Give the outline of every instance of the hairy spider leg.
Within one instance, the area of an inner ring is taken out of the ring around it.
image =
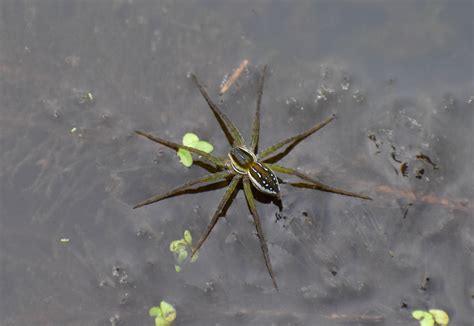
[[[285,155],[289,153],[289,151],[301,141],[322,128],[336,118],[333,114],[332,116],[328,118],[322,122],[317,124],[311,128],[295,136],[286,139],[276,144],[269,147],[257,155],[259,161],[264,161],[270,160],[269,156],[282,147],[288,144],[290,144],[287,149],[290,149],[284,151]]]
[[[218,172],[204,176],[200,178],[187,182],[165,193],[158,195],[152,197],[138,204],[133,207],[135,209],[147,205],[160,201],[167,198],[183,194],[183,192],[189,190],[194,186],[200,184],[223,179],[227,178],[235,174],[230,171],[226,170],[224,171]]]
[[[258,88],[257,95],[257,100],[255,117],[252,131],[250,148],[254,154],[255,153],[256,153],[258,149],[259,136],[260,124],[260,112],[261,102],[263,91],[265,75],[267,67],[268,66],[264,65],[261,75]]]
[[[256,207],[256,203],[254,198],[249,180],[246,176],[243,180],[244,191],[247,201],[249,209],[253,217],[262,252],[268,272],[272,280],[274,286],[278,291],[278,286],[275,279],[271,263],[269,256],[268,249],[264,235],[261,225],[259,215]]]
[[[310,183],[285,182],[285,183],[295,187],[308,188],[337,194],[346,196],[355,197],[367,200],[372,200],[372,198],[364,195],[351,192],[329,186],[324,184],[301,172],[295,169],[288,168],[280,165],[274,164],[267,164],[270,168],[277,172],[283,173],[289,175],[293,175],[298,177]]]
[[[228,201],[232,196],[242,178],[242,175],[235,175],[228,187],[211,220],[209,224],[205,233],[197,243],[198,244],[194,247],[191,256],[192,258],[206,240],[214,227],[218,220],[221,216],[223,210]]]
[[[202,157],[209,162],[212,163],[221,168],[226,168],[226,161],[213,155],[194,148],[182,145],[169,141],[163,139],[142,131],[135,131],[137,134],[147,138],[153,141],[161,144],[165,146],[176,150],[177,152],[181,148],[187,150],[192,153],[196,154]]]
[[[213,102],[204,86],[200,82],[194,73],[190,75],[192,79],[198,88],[202,96],[203,96],[211,110],[212,110],[222,129],[228,139],[231,146],[243,146],[244,142],[242,135],[225,113],[220,110],[217,105]]]

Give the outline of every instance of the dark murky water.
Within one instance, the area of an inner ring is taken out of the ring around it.
[[[410,315],[413,309],[441,308],[449,313],[453,325],[469,325],[474,312],[473,131],[473,4],[469,1],[394,2],[366,1],[361,4],[349,1],[246,2],[198,1],[3,1],[0,5],[0,134],[1,138],[0,253],[0,325],[154,325],[147,309],[165,299],[177,308],[177,325],[417,325]],[[222,107],[248,136],[255,103],[255,91],[259,66],[270,65],[263,98],[261,148],[305,129],[336,111],[338,119],[297,147],[284,161],[330,184],[370,194],[375,200],[369,202],[318,192],[283,187],[283,211],[270,203],[258,204],[280,290],[273,291],[241,192],[200,252],[199,259],[176,274],[169,243],[188,229],[198,238],[222,195],[221,191],[188,195],[136,210],[131,208],[136,202],[205,173],[199,167],[183,168],[173,152],[133,135],[133,129],[147,130],[176,141],[188,130],[213,143],[218,154],[229,150],[220,129],[187,74],[194,70],[216,98],[221,80],[246,58],[251,64],[222,99]],[[419,155],[427,155],[436,167]],[[90,91],[94,101],[84,97]]]

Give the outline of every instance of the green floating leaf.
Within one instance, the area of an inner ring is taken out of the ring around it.
[[[423,318],[420,322],[420,326],[435,326],[434,320],[432,315],[428,315],[430,316],[428,317]]]
[[[447,326],[449,323],[449,317],[447,313],[445,311],[437,309],[430,309],[429,311],[434,318],[435,322],[440,325],[443,326]]]
[[[190,152],[184,149],[180,148],[177,152],[177,156],[180,158],[180,162],[185,166],[188,167],[192,166],[193,161],[192,156]]]
[[[149,309],[149,313],[150,317],[162,317],[162,312],[160,307],[154,306],[156,307],[152,307]]]
[[[420,326],[434,326],[435,324],[435,322],[431,313],[425,311],[419,310],[417,310],[412,312],[412,316],[416,319],[420,321]]]
[[[184,233],[184,237],[183,237],[187,244],[190,246],[192,245],[192,238],[191,234],[189,230],[185,230]]]
[[[178,240],[175,240],[170,243],[170,251],[174,253],[178,253],[184,249],[185,250],[187,245],[186,241],[182,239]]]
[[[161,317],[156,317],[155,320],[155,326],[169,326],[172,324]]]
[[[182,141],[183,145],[190,147],[193,147],[190,145],[199,141],[199,137],[196,134],[192,133],[186,133],[183,137]]]
[[[175,270],[177,273],[181,272],[182,269],[181,268],[179,265],[175,265]]]
[[[174,307],[170,304],[164,301],[161,301],[160,306],[162,313],[163,317],[166,321],[171,322],[175,320],[176,318],[176,311]]]
[[[208,153],[212,152],[214,148],[213,147],[211,144],[205,141],[198,141],[194,143],[189,147],[192,147],[202,151]]]
[[[184,146],[186,146],[198,149],[207,153],[213,152],[213,147],[209,142],[201,141],[197,135],[193,133],[186,133],[183,137],[182,141]],[[180,158],[180,162],[187,167],[191,166],[193,162],[192,156],[190,152],[184,149],[180,148],[177,152],[177,154]]]
[[[426,312],[424,312],[426,311],[416,310],[412,312],[412,317],[418,320],[422,319],[425,316]]]
[[[184,249],[180,251],[178,255],[178,263],[181,264],[187,259],[188,255],[188,253],[186,249]]]

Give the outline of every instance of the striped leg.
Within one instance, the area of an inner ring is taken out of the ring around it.
[[[253,217],[262,252],[264,257],[265,263],[269,274],[272,280],[274,286],[278,291],[278,288],[273,272],[271,263],[268,252],[268,248],[265,240],[263,231],[261,225],[259,215],[257,210],[255,201],[254,197],[252,193],[252,188],[248,176],[243,179],[244,191],[250,211]]]
[[[202,151],[194,148],[182,145],[172,142],[163,139],[142,131],[135,131],[137,134],[147,138],[153,141],[161,144],[165,146],[177,150],[181,149],[179,148],[185,149],[192,153],[196,154],[203,157],[206,160],[218,166],[219,167],[224,168],[226,165],[224,160]]]
[[[198,88],[201,94],[204,98],[213,112],[221,127],[229,140],[230,143],[233,147],[238,146],[243,146],[244,142],[243,138],[239,131],[232,122],[218,107],[211,99],[207,91],[194,74],[190,74],[192,79]]]
[[[179,195],[189,190],[194,186],[199,184],[218,180],[223,179],[233,174],[232,172],[226,171],[222,171],[199,178],[188,182],[177,187],[170,191],[150,198],[140,203],[133,207],[135,209],[147,205],[160,201],[167,198]]]
[[[259,138],[260,122],[260,116],[261,98],[262,98],[264,82],[266,70],[267,66],[265,64],[262,71],[257,93],[257,103],[255,117],[252,131],[250,148],[254,153],[257,152]]]
[[[232,180],[225,193],[224,196],[219,204],[217,209],[214,214],[209,224],[205,233],[198,242],[196,246],[192,251],[191,258],[197,252],[206,240],[220,217],[224,208],[229,200],[232,196],[238,184],[243,177],[239,175],[240,176],[235,176]]]
[[[333,115],[322,122],[303,132],[295,136],[286,139],[266,149],[257,155],[257,159],[265,162],[269,160],[269,156],[275,152],[279,149],[288,144],[289,145],[283,153],[283,157],[290,152],[298,143],[325,126],[332,121],[336,117]]]

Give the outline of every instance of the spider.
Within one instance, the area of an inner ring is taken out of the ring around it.
[[[330,123],[336,117],[332,115],[322,122],[299,134],[281,141],[257,153],[258,147],[260,124],[260,108],[266,70],[264,65],[259,81],[257,92],[256,111],[252,129],[250,146],[245,145],[243,137],[232,121],[218,107],[212,100],[207,91],[195,75],[191,73],[191,78],[211,109],[228,140],[231,147],[227,157],[218,157],[199,150],[163,139],[142,131],[134,131],[139,135],[177,151],[181,148],[185,149],[211,164],[215,167],[215,172],[183,184],[165,193],[150,198],[133,207],[136,208],[151,204],[167,198],[180,195],[193,190],[196,185],[227,181],[227,189],[209,223],[206,231],[192,250],[191,257],[199,250],[210,234],[220,217],[225,215],[225,208],[239,189],[238,186],[242,183],[245,196],[250,212],[253,218],[265,264],[274,287],[278,289],[268,252],[267,246],[256,205],[256,201],[252,190],[252,186],[265,195],[271,196],[280,201],[280,181],[291,186],[312,189],[369,200],[370,197],[328,186],[297,170],[273,163],[278,161],[289,153],[298,143]],[[296,176],[305,182],[285,182],[276,176],[275,172],[283,174]]]

